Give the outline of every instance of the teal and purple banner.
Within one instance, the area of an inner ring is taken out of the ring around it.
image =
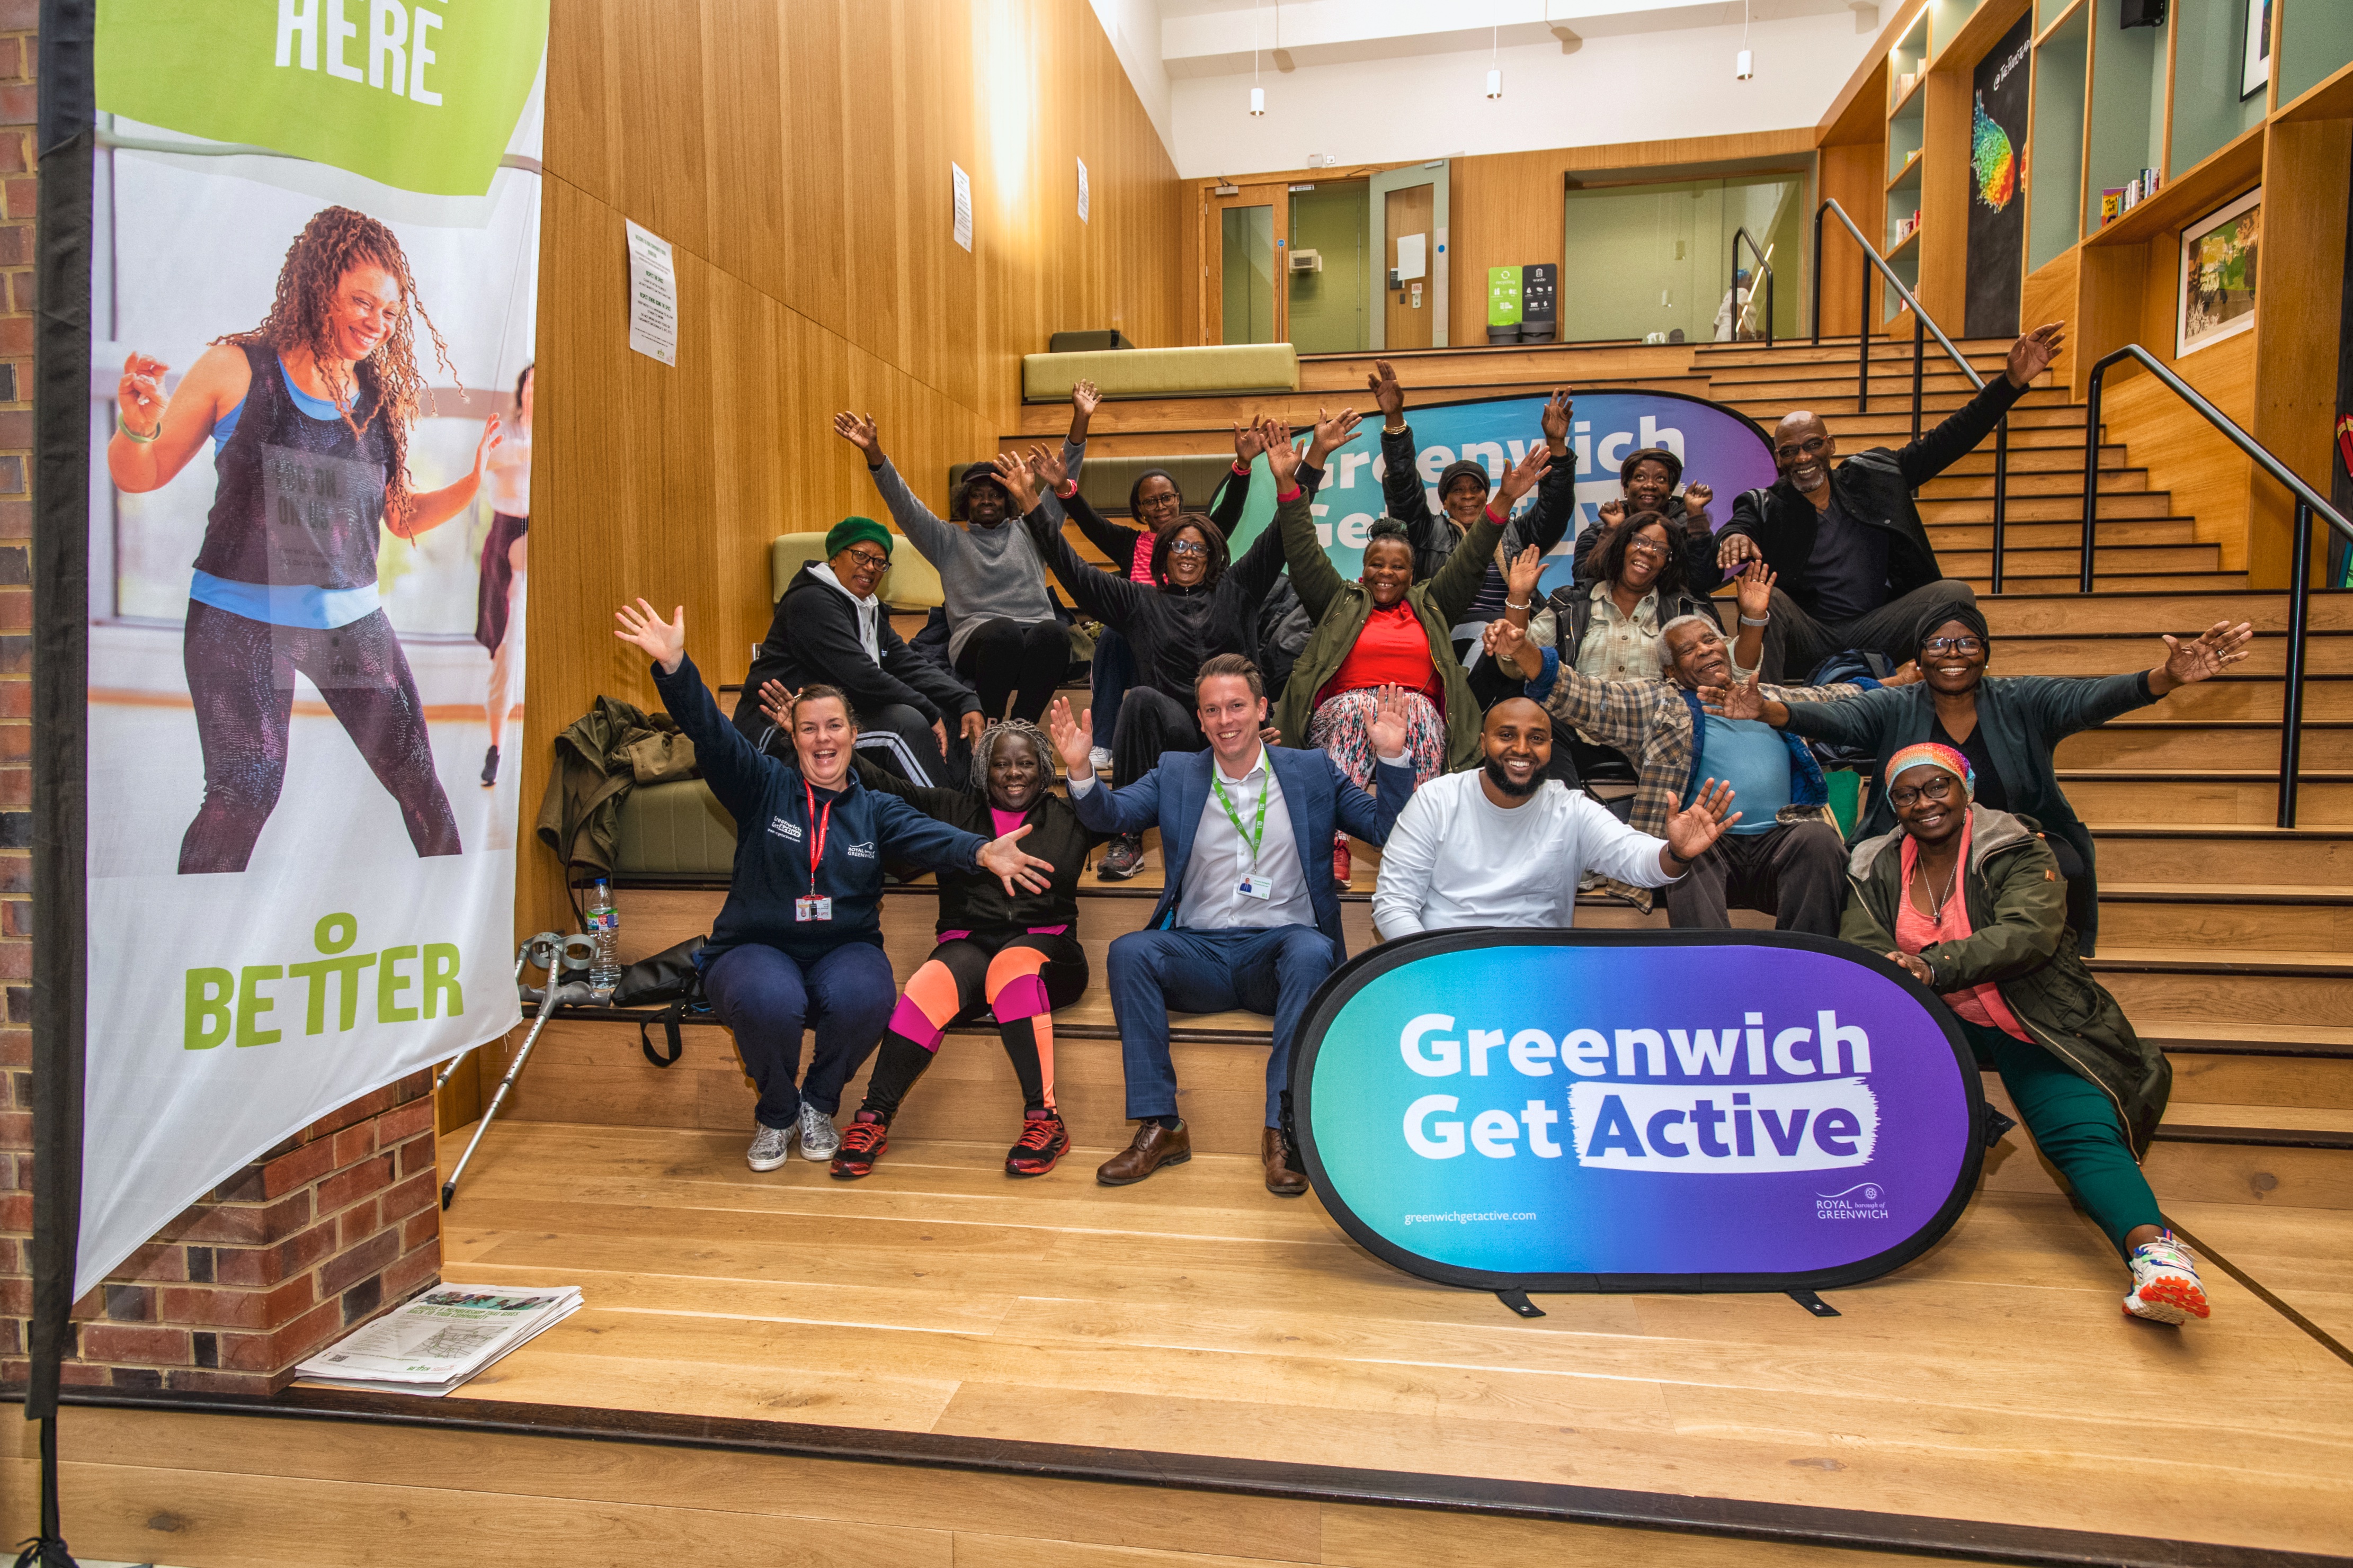
[[[1307,1168],[1328,1210],[1364,1245],[1401,1269],[1445,1282],[1500,1289],[1785,1289],[1849,1283],[1892,1269],[1926,1248],[1953,1221],[1978,1177],[1982,1103],[1977,1071],[1938,1004],[1900,971],[1857,948],[1777,932],[1439,932],[1376,948],[1334,975],[1313,1004],[1293,1062],[1293,1096]]]

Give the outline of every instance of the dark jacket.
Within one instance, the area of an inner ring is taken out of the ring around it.
[[[2094,840],[2057,783],[2052,757],[2060,740],[2154,701],[2145,671],[2103,678],[1984,677],[1977,691],[1978,720],[2012,812],[2034,820],[2074,847],[2091,879],[2096,873]],[[1787,729],[1794,735],[1874,752],[1883,786],[1886,765],[1898,749],[1928,741],[1936,720],[1932,692],[1924,681],[1903,687],[1883,687],[1846,702],[1790,705]],[[1873,792],[1871,808],[1856,829],[1855,841],[1887,834],[1897,826],[1883,787]],[[2096,952],[2096,898],[2088,900],[2087,928],[2077,933],[2081,951],[2087,957]]]
[[[944,870],[938,876],[939,911],[935,930],[1017,934],[1040,927],[1067,926],[1075,938],[1078,920],[1077,888],[1089,851],[1107,837],[1085,829],[1068,799],[1050,792],[1042,794],[1023,817],[1031,831],[1019,844],[1024,852],[1050,862],[1055,869],[1050,892],[1008,895],[1001,879],[982,869]],[[975,791],[914,785],[860,760],[855,767],[864,787],[893,795],[932,818],[987,839],[998,836],[986,796]]]
[[[650,772],[641,780],[639,757],[652,755],[644,743],[675,737],[679,727],[666,713],[649,715],[632,704],[599,695],[589,712],[565,729],[554,741],[555,762],[545,786],[536,826],[537,837],[556,853],[573,886],[612,875],[621,800],[638,782],[656,782]]]
[[[2137,1158],[2144,1155],[2170,1094],[2170,1066],[2160,1050],[2138,1038],[2118,1005],[2084,964],[2065,919],[2065,884],[2031,820],[1973,805],[1970,819],[1971,844],[1961,887],[1973,935],[1959,942],[1937,943],[1924,951],[1945,991],[1990,983],[2035,1042],[2105,1094],[2116,1109]],[[1851,853],[1849,894],[1841,928],[1841,939],[1875,953],[1890,952],[1903,889],[1899,829],[1857,845]]]
[[[1352,652],[1367,622],[1372,603],[1362,583],[1342,579],[1316,539],[1305,493],[1279,504],[1273,524],[1283,539],[1293,586],[1315,626],[1294,668],[1275,719],[1287,746],[1303,747],[1317,696]],[[1450,554],[1435,577],[1413,582],[1405,597],[1428,638],[1434,671],[1441,683],[1441,714],[1446,729],[1445,770],[1472,766],[1480,756],[1482,711],[1452,647],[1451,628],[1466,611],[1502,531],[1492,508],[1463,537],[1465,547]]]
[[[849,942],[882,946],[879,910],[885,859],[938,871],[973,868],[986,838],[936,822],[893,795],[864,788],[853,773],[839,793],[813,792],[819,817],[829,810],[816,891],[833,900],[831,921],[807,923],[796,920],[795,900],[811,891],[809,854],[817,825],[808,807],[811,795],[799,770],[763,752],[724,719],[690,658],[670,675],[653,667],[654,683],[682,730],[694,741],[706,782],[739,827],[728,896],[696,961],[702,969],[732,947],[760,942],[806,963]]]
[[[1258,659],[1257,622],[1260,604],[1284,567],[1280,531],[1271,526],[1214,584],[1186,588],[1135,584],[1123,574],[1103,571],[1082,560],[1060,535],[1060,520],[1040,502],[1025,519],[1045,561],[1079,609],[1119,631],[1134,646],[1140,679],[1168,696],[1189,713],[1195,705],[1195,682],[1200,664],[1216,654],[1233,653]],[[1075,494],[1060,503],[1074,520],[1093,510]]]
[[[913,650],[892,627],[887,606],[878,612],[879,663],[868,655],[859,634],[858,606],[839,588],[815,575],[813,560],[798,569],[776,605],[772,625],[745,678],[733,717],[736,729],[755,746],[765,747],[775,727],[759,707],[758,693],[763,683],[773,678],[793,690],[817,682],[839,686],[859,713],[870,717],[892,703],[913,708],[927,723],[944,721],[952,731],[963,712],[979,710],[979,699],[943,668]]]
[[[1724,584],[1726,575],[1717,563],[1718,543],[1715,533],[1704,526],[1694,529],[1683,510],[1683,498],[1679,494],[1669,497],[1667,517],[1670,533],[1680,537],[1685,585],[1697,594],[1707,595]],[[1600,543],[1612,530],[1599,522],[1578,534],[1572,550],[1572,576],[1576,582],[1588,584],[1599,578],[1596,558]]]
[[[1324,751],[1266,747],[1267,763],[1279,782],[1318,930],[1333,942],[1337,956],[1346,955],[1338,900],[1329,878],[1318,869],[1337,830],[1380,846],[1417,783],[1410,763],[1376,763],[1374,795],[1358,789]],[[1153,772],[1123,790],[1098,784],[1072,801],[1080,821],[1096,834],[1108,835],[1160,829],[1166,873],[1164,889],[1147,924],[1150,930],[1173,926],[1196,832],[1209,799],[1213,751],[1196,752],[1164,752]]]
[[[1381,436],[1384,499],[1389,515],[1405,524],[1416,554],[1416,580],[1433,578],[1466,537],[1448,519],[1432,512],[1417,463],[1417,452],[1409,423],[1404,430],[1391,434],[1384,426]],[[1508,559],[1533,543],[1546,553],[1559,544],[1575,515],[1574,486],[1576,465],[1572,455],[1556,460],[1535,489],[1535,500],[1525,513],[1506,524],[1500,540]],[[1493,563],[1494,548],[1486,552],[1486,572],[1474,586],[1473,603],[1491,596],[1500,607],[1504,584],[1502,572]]]
[[[1106,555],[1115,570],[1133,578],[1136,554],[1143,542],[1150,537],[1150,530],[1109,521],[1090,505],[1082,509],[1065,506],[1066,512],[1086,538]],[[1220,481],[1205,515],[1228,540],[1243,518],[1251,485],[1250,476],[1229,471]]]
[[[1968,404],[1916,440],[1898,449],[1875,447],[1840,462],[1831,470],[1830,484],[1841,512],[1859,525],[1881,530],[1889,535],[1887,604],[1943,576],[1913,497],[1915,491],[1978,444],[2024,392],[1999,375]],[[1807,574],[1821,515],[1785,476],[1770,487],[1744,491],[1735,501],[1731,519],[1717,534],[1718,542],[1736,533],[1750,538],[1779,579],[1778,587],[1811,616],[1818,611],[1814,588]]]

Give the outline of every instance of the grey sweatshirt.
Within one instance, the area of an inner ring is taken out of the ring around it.
[[[1009,514],[1005,523],[993,528],[968,528],[937,518],[911,490],[889,460],[869,471],[899,529],[941,574],[948,622],[950,661],[957,660],[974,630],[994,617],[1027,626],[1054,618],[1042,563],[1020,516]],[[1060,453],[1070,479],[1076,479],[1083,460],[1084,446],[1065,441]]]

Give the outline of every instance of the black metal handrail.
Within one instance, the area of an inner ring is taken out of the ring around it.
[[[2097,515],[2096,475],[2101,430],[2100,412],[2104,377],[2109,368],[2128,359],[2139,364],[2242,451],[2247,458],[2296,498],[2284,678],[2281,768],[2276,822],[2280,828],[2295,827],[2304,687],[2307,656],[2312,523],[2316,517],[2353,543],[2353,525],[2283,462],[2142,346],[2129,342],[2098,361],[2090,372],[2086,413],[2085,480],[2079,589],[2093,592]]]
[[[1813,224],[1810,343],[1820,345],[1824,214],[1835,214],[1870,264],[1862,272],[1858,320],[1858,413],[1868,413],[1873,268],[1894,290],[1914,317],[1912,437],[1916,441],[1922,433],[1924,416],[1926,339],[1930,333],[1978,392],[1988,384],[1834,199],[1825,199],[1817,208]],[[1989,590],[1994,595],[2003,593],[2003,561],[2006,537],[2007,413],[1997,422],[1993,493]]]
[[[1744,226],[1737,226],[1732,240],[1732,289],[1734,303],[1733,335],[1735,341],[1738,340],[1742,299],[1738,284],[1741,246],[1746,243],[1763,278],[1765,289],[1764,343],[1768,349],[1774,345],[1774,272],[1764,252]],[[1755,296],[1753,286],[1749,297]]]

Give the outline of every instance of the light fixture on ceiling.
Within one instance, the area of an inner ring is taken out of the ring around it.
[[[1752,20],[1751,5],[1744,0],[1744,27],[1742,46],[1736,53],[1736,80],[1750,80],[1754,75],[1753,51],[1748,47],[1749,26]]]
[[[1252,117],[1262,117],[1265,112],[1265,99],[1262,87],[1258,85],[1260,70],[1258,19],[1260,8],[1257,0],[1253,0],[1253,85],[1250,90],[1250,112]]]
[[[1486,86],[1485,96],[1490,100],[1499,100],[1503,95],[1502,76],[1499,61],[1498,35],[1499,29],[1491,24],[1491,67],[1486,75]]]

